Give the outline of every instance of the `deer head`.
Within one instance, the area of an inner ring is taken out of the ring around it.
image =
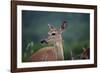
[[[66,26],[66,21],[64,21],[61,25],[59,29],[56,29],[53,25],[49,24],[48,25],[49,29],[48,36],[40,41],[42,42],[40,43],[50,44],[54,44],[52,45],[56,44],[56,42],[62,41],[62,39],[61,35],[64,30]]]
[[[81,55],[80,56],[81,59],[89,59],[90,57],[90,48],[83,48],[83,51]]]

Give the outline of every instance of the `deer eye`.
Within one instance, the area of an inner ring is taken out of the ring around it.
[[[57,33],[52,33],[52,35],[55,35]]]

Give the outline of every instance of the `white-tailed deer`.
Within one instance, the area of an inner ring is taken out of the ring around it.
[[[88,48],[83,48],[83,51],[81,55],[80,56],[81,59],[89,59],[90,57],[90,49]]]
[[[57,29],[52,25],[48,24],[49,29],[48,36],[42,40],[41,41],[42,44],[45,43],[49,45],[53,45],[52,46],[44,47],[39,49],[37,52],[33,53],[31,57],[30,56],[30,61],[51,61],[64,60],[63,46],[62,43],[62,36],[61,35],[64,30],[66,26],[66,21],[65,21],[60,25],[62,26],[58,29]]]
[[[90,48],[81,48],[84,50],[78,55],[73,55],[72,49],[70,53],[71,54],[71,58],[72,60],[81,59],[90,59]]]

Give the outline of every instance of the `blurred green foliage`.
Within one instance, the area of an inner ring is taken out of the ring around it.
[[[63,40],[64,52],[64,59],[67,60],[71,60],[71,56],[70,51],[72,51],[75,56],[76,54],[76,56],[82,52],[82,48],[89,48],[90,38],[89,39],[90,35],[90,15],[87,13],[79,13],[63,12],[55,12],[39,11],[29,11],[23,10],[22,13],[22,61],[24,62],[28,61],[28,59],[32,54],[33,53],[40,49],[41,48],[46,46],[48,45],[41,45],[40,42],[41,39],[46,36],[49,30],[48,28],[48,24],[52,24],[53,25],[57,28],[59,28],[63,21],[67,21],[68,26],[67,27],[64,31],[62,35]]]

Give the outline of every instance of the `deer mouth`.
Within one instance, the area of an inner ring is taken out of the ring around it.
[[[45,40],[41,40],[41,42],[40,40],[41,44],[47,44],[49,43]]]

